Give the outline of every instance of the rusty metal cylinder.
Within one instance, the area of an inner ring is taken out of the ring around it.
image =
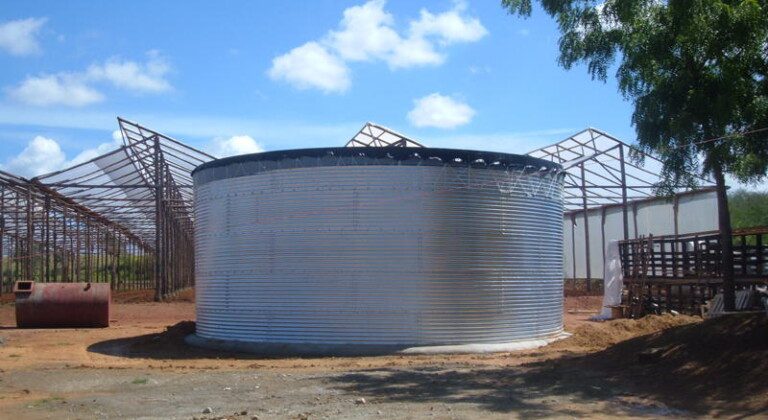
[[[111,296],[110,283],[39,283],[31,281],[19,281],[14,286],[16,319],[18,328],[90,327],[108,327]]]

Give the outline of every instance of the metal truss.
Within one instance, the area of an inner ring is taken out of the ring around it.
[[[194,285],[194,215],[191,171],[214,157],[163,134],[122,118],[117,118],[123,142],[117,149],[63,170],[27,179],[0,171],[0,281],[0,293],[10,290],[10,285],[17,280],[56,281],[108,281],[115,289],[154,288],[156,299],[162,299],[180,289]],[[558,143],[532,151],[529,155],[561,164],[567,171],[564,194],[566,212],[583,212],[587,223],[586,210],[619,204],[624,210],[625,238],[627,230],[627,202],[653,198],[662,162],[650,155],[645,155],[642,167],[628,156],[639,152],[631,146],[597,129],[588,128]],[[391,129],[369,122],[346,143],[346,147],[377,147],[420,148],[422,144]],[[710,188],[714,183],[702,177],[699,184]]]
[[[656,187],[660,180],[661,169],[663,164],[658,158],[645,153],[598,129],[587,128],[557,143],[529,152],[528,155],[562,164],[567,171],[564,194],[566,210],[573,211],[618,204],[623,205],[630,201],[656,197]],[[711,187],[715,184],[708,179],[699,176],[700,187]],[[633,159],[629,159],[630,155],[642,156],[642,166]],[[686,192],[687,188],[681,187],[676,192]]]
[[[398,133],[393,130],[371,122],[367,122],[354,137],[346,143],[345,147],[424,147],[422,144],[408,137]]]
[[[22,261],[24,266],[5,278],[0,275],[0,285],[7,287],[7,278],[49,281],[65,278],[71,281],[109,281],[119,288],[122,284],[120,264],[137,260],[135,249],[139,249],[153,267],[151,273],[141,272],[145,278],[148,274],[151,281],[141,280],[143,286],[150,284],[156,289],[156,299],[162,299],[175,291],[193,285],[194,273],[194,220],[191,170],[214,157],[162,134],[125,119],[117,118],[124,144],[114,150],[63,170],[39,176],[28,180],[8,174],[0,175],[1,207],[7,200],[13,202],[14,209],[3,208],[1,220],[14,219],[14,230],[2,228],[3,242],[13,243],[13,252],[2,251],[15,265]],[[62,265],[55,262],[65,254],[70,255],[74,263]],[[117,236],[132,248],[123,250],[115,242]],[[37,254],[43,255],[45,263],[31,263]],[[72,269],[71,264],[79,266],[84,257],[89,261],[81,263],[89,269]],[[100,270],[113,270],[111,274],[99,276]],[[45,243],[44,251],[35,252],[41,243]]]

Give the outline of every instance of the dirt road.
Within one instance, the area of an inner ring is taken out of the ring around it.
[[[689,401],[692,389],[670,393],[670,381],[654,384],[652,376],[667,368],[662,361],[652,366],[638,365],[637,354],[671,334],[684,332],[701,324],[696,318],[664,316],[638,321],[588,322],[588,317],[599,305],[599,298],[569,298],[566,304],[566,327],[575,336],[538,350],[499,354],[366,357],[360,358],[267,359],[244,355],[219,353],[186,347],[181,339],[193,330],[194,308],[192,302],[114,304],[110,329],[19,330],[14,328],[13,305],[0,306],[0,404],[0,417],[21,418],[212,418],[223,416],[248,419],[258,418],[504,418],[517,417],[632,416],[741,414],[764,415],[766,394],[730,402],[717,393],[698,392],[696,403]],[[768,356],[768,344],[763,350],[758,337],[754,357]],[[748,396],[761,389],[759,384],[739,390]]]

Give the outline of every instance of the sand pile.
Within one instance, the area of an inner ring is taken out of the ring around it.
[[[701,322],[701,318],[691,316],[666,314],[647,316],[638,320],[628,319],[620,319],[601,322],[596,322],[580,326],[573,333],[572,337],[554,345],[564,347],[578,347],[586,349],[600,349],[632,338],[657,332],[673,327]]]

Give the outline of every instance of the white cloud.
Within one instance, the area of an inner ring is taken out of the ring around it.
[[[261,145],[256,142],[253,138],[247,135],[237,135],[227,138],[220,138],[214,139],[209,149],[211,154],[219,158],[236,155],[264,152],[264,150]]]
[[[40,47],[37,37],[40,30],[47,20],[46,18],[27,18],[0,23],[0,48],[13,55],[20,56],[34,54],[40,52]]]
[[[171,86],[165,78],[170,69],[168,62],[155,51],[149,51],[147,62],[142,63],[114,58],[109,59],[105,63],[91,65],[86,72],[86,76],[89,80],[98,81],[107,81],[120,88],[140,92],[158,93],[170,90]]]
[[[99,144],[97,147],[84,150],[77,155],[70,161],[66,163],[63,167],[73,166],[93,159],[119,148],[123,145],[122,136],[119,130],[115,130],[112,134],[112,141]]]
[[[287,82],[297,88],[302,89],[316,88],[327,93],[347,91],[351,83],[349,68],[339,59],[330,53],[321,45],[315,42],[309,42],[299,47],[295,48],[286,54],[273,59],[272,66],[268,73],[273,80],[281,80]]]
[[[274,59],[269,74],[273,79],[285,79],[301,89],[317,88],[326,92],[343,92],[350,86],[349,70],[345,62],[384,62],[392,69],[442,64],[446,59],[445,47],[457,43],[476,42],[488,33],[478,19],[465,16],[466,5],[459,2],[454,4],[453,8],[442,13],[434,14],[425,9],[421,10],[419,18],[409,22],[408,30],[401,34],[396,30],[394,17],[384,9],[386,0],[372,0],[345,10],[337,30],[329,31],[323,38],[308,43]],[[315,65],[307,60],[310,53],[316,56],[321,70],[331,67],[336,71],[320,73],[314,70]],[[295,72],[291,80],[283,75]],[[329,90],[328,86],[336,87]]]
[[[431,36],[437,36],[439,42],[445,45],[460,42],[476,42],[488,34],[486,29],[477,18],[469,18],[461,15],[466,9],[465,3],[460,2],[455,4],[453,9],[443,13],[435,15],[423,8],[420,12],[420,19],[411,23],[411,36],[419,38]]]
[[[445,55],[436,51],[433,44],[426,39],[425,38],[409,38],[404,40],[393,48],[391,56],[387,60],[388,65],[393,69],[404,68],[427,65],[441,65],[445,60]]]
[[[113,131],[111,142],[104,142],[93,148],[86,149],[77,154],[72,160],[68,160],[64,152],[56,140],[41,136],[35,136],[19,154],[11,158],[4,164],[0,165],[1,169],[16,175],[30,178],[63,169],[85,162],[119,148],[122,144],[122,137],[119,131]]]
[[[18,155],[12,158],[4,165],[2,165],[3,170],[18,175],[26,177],[31,177],[60,169],[66,160],[65,154],[55,140],[41,136],[35,136],[28,144]]]
[[[329,32],[324,41],[330,48],[334,49],[341,58],[350,61],[366,61],[376,58],[384,58],[391,53],[393,46],[403,42],[400,36],[392,27],[394,20],[393,16],[384,10],[385,0],[372,0],[362,5],[350,7],[343,12],[344,17],[339,25],[340,30]]]
[[[475,114],[475,111],[467,104],[447,96],[442,95],[438,93],[434,93],[414,101],[414,107],[407,115],[409,121],[416,127],[434,127],[446,129],[453,128],[469,123]]]
[[[394,28],[395,21],[393,16],[384,10],[385,0],[372,0],[362,5],[350,7],[344,11],[344,16],[337,31],[332,31],[321,41],[334,51],[343,59],[349,61],[363,61],[382,60],[392,68],[405,68],[418,66],[442,64],[445,60],[445,53],[437,51],[437,44],[444,46],[461,42],[476,42],[488,33],[478,19],[462,16],[466,6],[462,3],[456,3],[453,8],[443,13],[433,14],[425,9],[421,9],[419,19],[410,21],[408,35],[400,35]]]
[[[7,89],[8,94],[14,101],[36,106],[43,106],[60,105],[78,107],[100,102],[105,98],[100,92],[87,85],[83,78],[78,75],[63,73],[57,74],[28,77],[17,86]]]
[[[107,82],[117,88],[137,93],[161,93],[171,89],[171,84],[164,78],[170,70],[168,62],[155,51],[150,51],[146,63],[112,58],[101,64],[93,64],[86,70],[82,72],[47,74],[36,76],[29,76],[23,81],[17,85],[6,89],[8,96],[17,102],[35,106],[48,106],[59,105],[77,107],[88,105],[102,101],[106,98],[93,84]]]

